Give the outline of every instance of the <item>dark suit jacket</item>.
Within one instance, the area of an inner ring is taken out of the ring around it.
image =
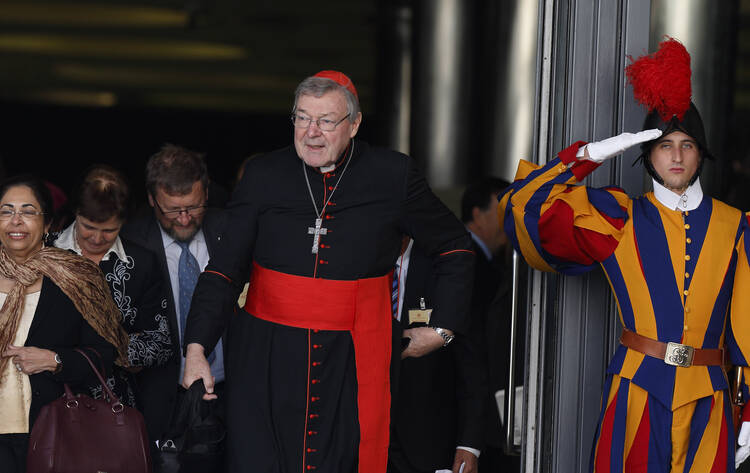
[[[408,358],[400,361],[400,369],[394,369],[390,457],[391,465],[401,472],[432,472],[440,468],[451,468],[457,445],[479,449],[483,449],[483,394],[486,390],[485,370],[475,344],[467,333],[459,333],[450,345],[420,358]],[[420,298],[424,298],[427,309],[432,307],[434,273],[430,258],[415,244],[412,249],[406,276],[400,330],[410,328],[408,310],[420,308]],[[394,352],[393,361],[399,365],[398,348]],[[397,329],[394,339],[400,340],[401,332]],[[459,321],[453,321],[460,326],[467,326]]]
[[[115,348],[103,338],[88,324],[69,298],[48,278],[44,276],[40,296],[28,334],[25,346],[54,350],[58,354],[62,362],[62,369],[56,374],[47,371],[29,376],[32,398],[29,416],[31,427],[36,419],[42,406],[60,397],[63,393],[63,383],[68,383],[74,391],[88,393],[88,387],[99,383],[88,363],[80,354],[74,351],[75,348],[94,349],[99,355],[104,366],[108,368],[112,366],[115,356]],[[93,362],[97,363],[97,356],[88,350]]]
[[[121,236],[152,251],[156,254],[167,292],[171,297],[167,303],[170,333],[174,349],[172,357],[164,366],[151,368],[143,371],[137,375],[139,396],[143,403],[144,415],[150,438],[154,440],[161,438],[166,431],[177,395],[181,359],[178,324],[171,282],[160,228],[151,208],[147,207],[126,223],[121,230]],[[221,210],[209,208],[205,214],[202,226],[209,254],[213,255],[220,240],[220,233],[223,223]]]

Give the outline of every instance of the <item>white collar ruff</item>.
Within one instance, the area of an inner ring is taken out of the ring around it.
[[[697,208],[703,200],[703,194],[699,178],[689,186],[683,194],[679,195],[653,180],[654,195],[659,202],[666,207],[672,210],[681,211],[691,211]]]

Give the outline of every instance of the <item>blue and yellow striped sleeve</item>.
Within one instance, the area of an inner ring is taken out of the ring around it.
[[[613,253],[621,236],[624,225],[628,218],[629,198],[621,189],[615,188],[598,189],[575,185],[599,165],[589,161],[577,161],[575,155],[582,142],[578,142],[559,153],[557,157],[543,166],[538,166],[526,161],[520,161],[514,182],[500,198],[498,210],[501,225],[514,246],[532,267],[545,271],[556,271],[568,274],[578,274],[588,271]]]

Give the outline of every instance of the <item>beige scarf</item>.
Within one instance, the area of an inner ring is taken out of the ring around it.
[[[122,366],[127,366],[127,349],[129,341],[128,336],[121,324],[121,314],[112,299],[110,291],[98,266],[88,259],[64,250],[52,247],[46,247],[30,256],[24,263],[18,264],[0,246],[0,276],[16,281],[0,311],[0,355],[4,352],[14,339],[23,311],[26,288],[34,283],[42,276],[48,277],[72,302],[85,319],[99,335],[116,347],[117,351],[116,363]],[[3,373],[10,357],[0,357],[0,373]]]

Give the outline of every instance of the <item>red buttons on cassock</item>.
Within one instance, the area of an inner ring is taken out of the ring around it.
[[[310,436],[317,435],[317,433],[319,432],[315,431],[310,430],[309,432],[308,430],[308,436]]]
[[[319,417],[319,415],[317,414],[310,414],[309,417],[310,419],[314,419]]]
[[[325,216],[326,219],[331,219],[335,218],[334,216],[327,214]]]
[[[318,344],[313,344],[313,348],[316,349],[318,349],[322,347],[322,345]]]
[[[313,363],[312,361],[312,366],[317,366],[321,365],[321,362],[314,361]]]
[[[326,260],[320,259],[319,262],[321,264],[328,264],[328,261]]]
[[[307,467],[305,467],[309,470],[315,470],[316,468],[316,467],[311,465],[307,465]]]
[[[309,453],[312,453],[317,452],[317,449],[309,448],[308,448],[305,450]]]
[[[332,186],[328,186],[328,190],[332,190],[331,191],[335,188]]]
[[[316,402],[320,400],[320,397],[314,396],[312,397],[311,398],[311,402]]]
[[[331,176],[331,174],[330,173],[326,173],[325,176],[325,178],[330,178]]]
[[[312,379],[311,382],[312,384],[316,384],[320,383],[320,380],[318,379]]]

